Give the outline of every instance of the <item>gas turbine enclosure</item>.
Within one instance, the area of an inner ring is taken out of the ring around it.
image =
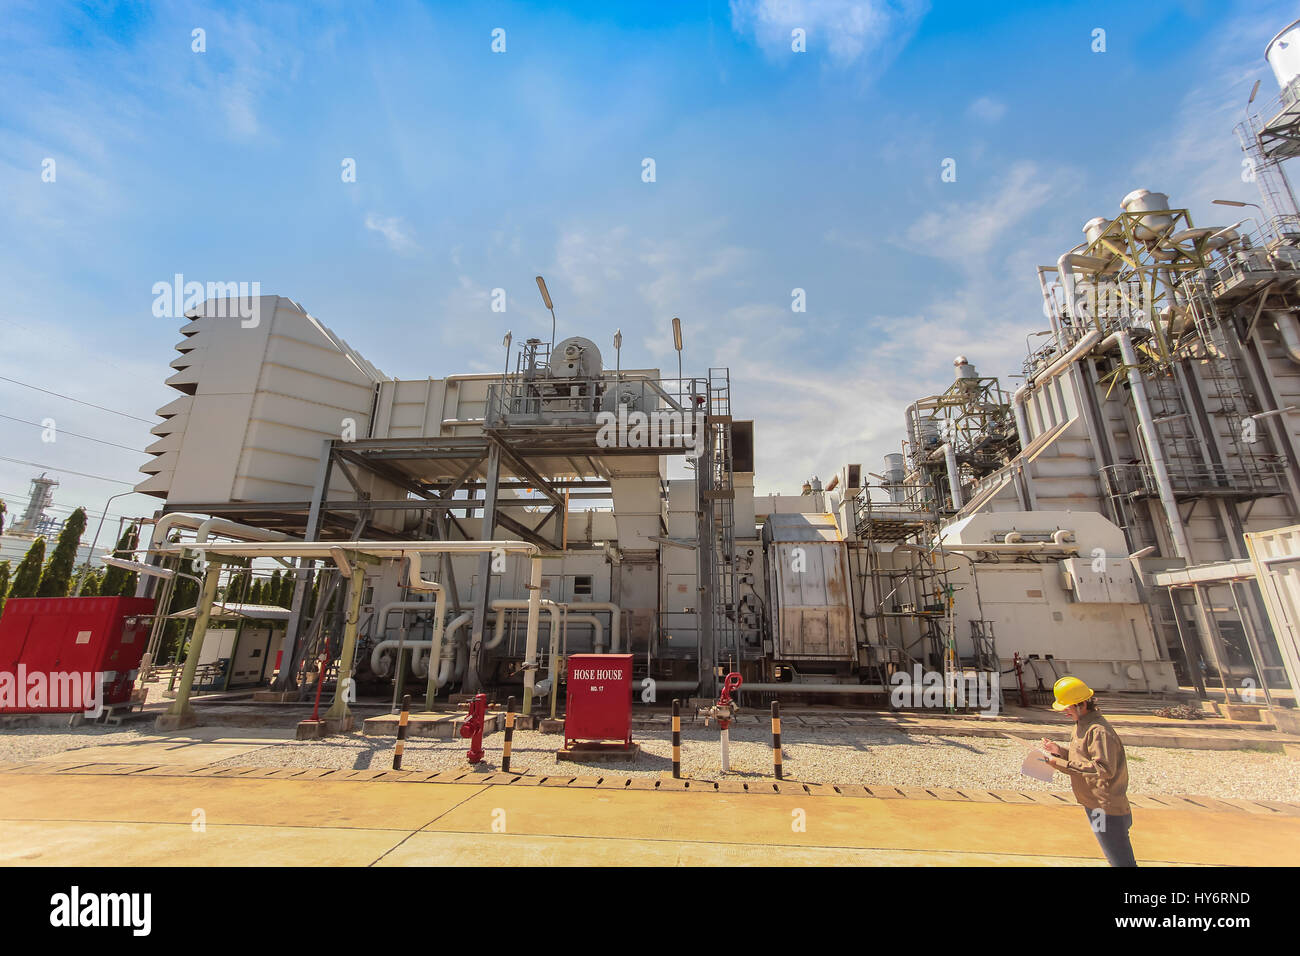
[[[788,514],[776,513],[768,516],[763,527],[763,540],[769,587],[775,656],[776,660],[845,661],[854,656],[853,628],[849,599],[849,572],[846,547],[831,514]]]

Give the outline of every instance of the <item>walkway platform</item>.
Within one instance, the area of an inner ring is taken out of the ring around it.
[[[477,865],[942,865],[1050,866],[1105,865],[1084,814],[1067,798],[1054,793],[940,788],[832,786],[770,780],[705,782],[615,776],[233,767],[160,759],[159,744],[146,744],[127,761],[102,763],[102,751],[78,762],[71,754],[0,767],[0,865]],[[1147,865],[1300,865],[1300,804],[1169,795],[1136,797],[1133,842],[1140,863]]]

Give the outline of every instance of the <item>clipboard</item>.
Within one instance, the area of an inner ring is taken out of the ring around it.
[[[1046,762],[1047,754],[1037,746],[1029,743],[1023,739],[1003,732],[1002,735],[1027,747],[1025,758],[1020,769],[1021,774],[1044,783],[1052,782],[1056,770]]]

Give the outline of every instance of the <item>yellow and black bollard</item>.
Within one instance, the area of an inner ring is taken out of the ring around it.
[[[681,778],[681,732],[680,701],[674,699],[672,709],[673,778],[677,779]]]
[[[780,710],[779,701],[773,700],[771,707],[771,720],[773,747],[774,773],[777,780],[783,779]]]
[[[393,761],[393,770],[400,770],[404,749],[404,743],[407,735],[410,703],[411,703],[411,694],[403,695]]]
[[[504,741],[501,771],[506,773],[510,773],[510,764],[513,733],[515,721],[515,698],[512,696],[507,699],[506,707]]]

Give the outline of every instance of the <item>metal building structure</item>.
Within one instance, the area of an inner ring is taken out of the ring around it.
[[[59,486],[59,480],[49,477],[44,473],[31,480],[28,503],[21,517],[8,529],[8,533],[16,535],[31,536],[49,532],[52,528],[56,530],[59,523],[44,512],[54,504],[54,489]]]
[[[943,671],[946,684],[1007,674],[1021,660],[1030,690],[1045,692],[1066,671],[1104,691],[1166,696],[1213,675],[1224,698],[1244,701],[1247,679],[1271,696],[1300,680],[1251,565],[1250,537],[1300,523],[1300,232],[1282,160],[1300,151],[1300,98],[1291,40],[1269,46],[1283,97],[1240,129],[1269,213],[1266,223],[1199,226],[1163,194],[1140,188],[1083,225],[1083,240],[1037,271],[1046,320],[1014,395],[959,355],[950,387],[907,406],[902,445],[870,484],[857,464],[844,464],[825,488],[813,477],[799,496],[754,494],[754,424],[734,415],[728,369],[674,378],[620,364],[610,370],[593,338],[529,339],[513,352],[508,335],[503,373],[392,380],[288,298],[263,296],[250,328],[212,300],[188,316],[170,383],[184,394],[164,409],[141,491],[166,499],[147,548],[151,560],[174,567],[183,553],[211,559],[205,582],[215,595],[222,567],[274,558],[293,567],[297,580],[277,689],[305,694],[317,659],[341,679],[380,687],[426,679],[428,700],[456,689],[555,698],[570,653],[631,652],[637,693],[712,697],[722,672],[741,671],[745,693],[884,700],[901,671]],[[670,479],[667,462],[684,457],[692,477]],[[1278,36],[1300,40],[1300,20]]]

